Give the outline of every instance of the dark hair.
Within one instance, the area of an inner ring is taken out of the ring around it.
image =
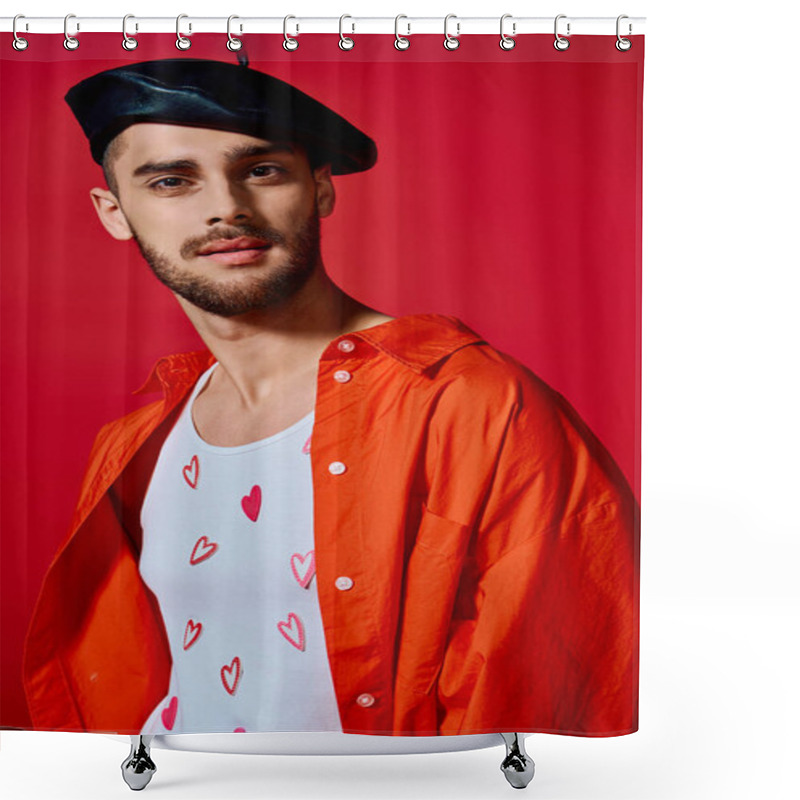
[[[120,136],[116,136],[108,145],[103,155],[102,164],[102,169],[106,183],[110,191],[118,198],[118,185],[114,174],[113,165],[114,161],[120,156],[124,149]]]

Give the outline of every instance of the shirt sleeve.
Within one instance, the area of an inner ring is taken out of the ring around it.
[[[492,731],[545,732],[592,736],[619,735],[637,730],[638,662],[638,507],[627,482],[612,458],[565,399],[531,375],[519,381],[492,450],[484,450],[482,464],[462,462],[460,468],[483,475],[486,488],[476,501],[472,536],[464,562],[437,690],[440,728],[469,734]]]

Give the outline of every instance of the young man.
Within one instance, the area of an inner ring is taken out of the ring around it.
[[[162,398],[101,429],[95,443],[71,531],[48,572],[29,631],[23,677],[35,728],[143,733],[302,730],[411,735],[529,731],[614,736],[637,728],[638,525],[636,504],[617,466],[565,400],[513,359],[498,352],[456,319],[432,313],[392,319],[346,295],[326,274],[319,251],[319,220],[331,214],[336,200],[332,175],[369,169],[377,160],[374,142],[332,111],[284,82],[243,66],[178,58],[130,65],[91,76],[66,95],[110,188],[91,190],[93,205],[105,229],[117,240],[134,240],[157,277],[172,291],[208,349],[161,359],[142,391],[161,391]]]

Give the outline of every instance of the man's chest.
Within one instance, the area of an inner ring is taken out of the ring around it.
[[[308,382],[294,386],[288,386],[265,402],[254,408],[245,410],[241,405],[221,395],[203,392],[195,399],[191,414],[194,427],[200,437],[208,444],[220,447],[236,447],[265,439],[289,428],[314,410],[315,396],[315,384]]]

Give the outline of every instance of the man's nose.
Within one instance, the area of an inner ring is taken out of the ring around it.
[[[249,194],[245,188],[230,180],[223,178],[208,182],[206,195],[207,201],[207,225],[214,225],[224,221],[230,224],[253,217]]]

